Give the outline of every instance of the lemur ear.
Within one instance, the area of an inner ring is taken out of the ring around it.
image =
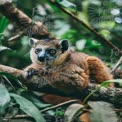
[[[61,49],[62,53],[64,53],[67,49],[68,51],[69,45],[68,40],[64,39],[60,41]]]
[[[34,38],[30,38],[30,46],[34,47],[39,40],[38,40]]]

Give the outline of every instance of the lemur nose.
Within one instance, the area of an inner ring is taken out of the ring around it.
[[[39,56],[38,59],[40,62],[44,62],[45,60],[45,56]]]

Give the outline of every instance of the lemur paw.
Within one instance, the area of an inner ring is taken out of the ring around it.
[[[38,75],[39,73],[39,71],[33,68],[29,68],[31,69],[28,69],[27,74],[27,79],[29,79],[33,77],[34,75]]]

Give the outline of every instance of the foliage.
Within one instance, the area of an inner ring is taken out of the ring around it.
[[[5,114],[5,110],[8,106],[10,101],[10,97],[8,92],[5,87],[5,85],[4,87],[1,83],[0,86],[0,91],[1,89],[0,94],[0,101],[1,99],[0,104],[0,116],[3,114]]]
[[[0,23],[0,39],[1,37],[4,33],[3,33],[6,28],[8,24],[8,20],[3,16],[2,18],[1,16]]]
[[[99,122],[97,121],[102,122],[111,122],[112,121],[117,122],[118,121],[115,111],[111,110],[114,108],[109,104],[104,102],[89,102],[88,105],[89,103],[90,107],[92,107],[93,110],[92,111],[91,113],[90,111],[91,121],[95,122]]]
[[[41,122],[39,121],[44,122],[45,122],[45,121],[39,110],[37,108],[32,102],[18,95],[11,93],[11,95],[10,93],[11,97],[13,97],[20,106],[20,109],[26,113],[30,116],[33,116],[31,117],[35,118],[36,122]]]
[[[111,67],[115,64],[118,59],[120,54],[112,49],[108,48],[108,45],[101,43],[97,37],[82,25],[76,22],[71,18],[65,14],[47,0],[35,0],[33,3],[33,0],[16,0],[15,3],[17,7],[21,9],[21,10],[35,21],[41,20],[45,26],[49,29],[52,34],[61,39],[64,38],[69,39],[72,49],[83,52],[100,57],[103,60]],[[9,119],[19,114],[26,114],[34,118],[38,122],[44,122],[46,117],[46,121],[50,120],[53,121],[57,119],[60,120],[64,119],[68,119],[69,122],[73,119],[77,122],[80,114],[82,114],[88,105],[82,106],[78,104],[77,107],[73,108],[76,105],[67,106],[63,106],[60,110],[60,108],[54,110],[50,110],[43,113],[39,112],[39,110],[43,110],[44,108],[48,108],[52,105],[45,103],[41,99],[42,95],[39,95],[33,92],[28,91],[25,87],[20,86],[16,78],[8,76],[7,74],[0,74],[0,80],[2,83],[0,86],[0,116],[5,117],[9,114]],[[90,0],[92,1],[86,0],[56,0],[60,5],[77,16],[80,19],[85,22],[88,26],[92,27],[105,38],[110,41],[115,45],[122,50],[122,40],[121,42],[122,34],[122,2],[119,0]],[[10,22],[3,16],[1,16],[0,19],[0,64],[8,65],[14,67],[22,69],[27,66],[31,63],[30,59],[29,54],[30,47],[28,43],[28,36],[22,36],[11,42],[8,41],[8,39],[18,34],[20,31],[14,24]],[[99,122],[111,121],[111,118],[114,122],[117,121],[115,113],[110,105],[105,103],[89,103],[89,105],[93,110],[91,113],[91,118],[94,122],[98,122],[99,117],[102,116],[103,118]],[[111,82],[116,82],[121,84],[121,80],[116,80]],[[108,85],[109,81],[105,82],[107,83],[101,84],[104,86]],[[11,80],[15,81],[15,84],[11,84]],[[94,93],[91,93],[86,99],[90,97]],[[101,111],[98,110],[101,105]],[[7,84],[3,86],[3,84],[7,82]],[[108,118],[104,115],[107,114]],[[72,114],[72,109],[74,111]],[[64,117],[68,116],[68,118]],[[33,119],[30,121],[34,121]]]

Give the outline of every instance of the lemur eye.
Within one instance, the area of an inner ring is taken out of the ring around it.
[[[56,50],[54,49],[50,49],[49,53],[50,51],[50,54],[56,54]]]
[[[38,48],[36,49],[35,50],[36,55],[37,54],[43,50],[39,48]]]

